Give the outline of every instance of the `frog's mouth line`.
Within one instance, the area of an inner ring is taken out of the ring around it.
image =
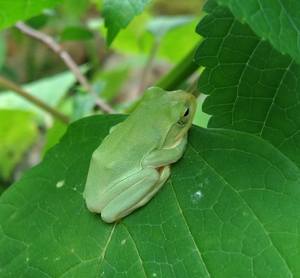
[[[156,169],[159,174],[160,176],[163,171],[165,167],[166,166],[159,166],[161,167],[157,167]]]

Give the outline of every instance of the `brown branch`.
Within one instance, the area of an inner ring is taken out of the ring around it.
[[[23,33],[43,43],[61,58],[64,63],[75,76],[78,81],[83,87],[86,91],[93,95],[96,104],[103,112],[108,113],[114,113],[114,111],[105,101],[98,97],[96,93],[86,78],[81,72],[78,66],[68,52],[64,50],[62,46],[55,41],[52,37],[44,33],[34,29],[22,22],[18,22],[15,26]]]
[[[26,99],[37,106],[50,114],[64,123],[68,124],[69,120],[67,116],[57,110],[53,108],[47,104],[24,90],[18,85],[0,76],[0,87],[13,91],[17,94]]]

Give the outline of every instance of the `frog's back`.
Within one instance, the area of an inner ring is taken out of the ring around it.
[[[103,141],[93,154],[91,162],[96,164],[98,169],[99,177],[104,176],[106,177],[104,184],[110,183],[111,180],[116,179],[116,172],[121,179],[124,173],[127,177],[129,169],[134,172],[140,169],[141,165],[141,161],[144,155],[150,152],[159,144],[160,138],[155,132],[149,132],[148,128],[130,119],[129,118],[114,128],[114,129]]]

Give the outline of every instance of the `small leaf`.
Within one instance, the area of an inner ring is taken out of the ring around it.
[[[297,167],[271,145],[258,137],[240,132],[227,130],[209,130],[193,127],[190,133],[188,148],[183,158],[173,166],[171,178],[149,204],[127,217],[118,224],[109,225],[102,222],[99,215],[92,214],[86,209],[82,195],[93,150],[97,147],[108,132],[110,127],[125,118],[120,116],[93,116],[73,123],[60,143],[47,154],[44,161],[25,175],[21,180],[4,192],[0,198],[0,270],[3,277],[17,277],[21,276],[34,277],[112,277],[118,275],[133,277],[284,277],[296,276],[300,273],[299,254],[300,189],[299,185],[300,173]]]
[[[109,46],[115,37],[122,28],[125,28],[136,15],[140,14],[151,0],[126,0],[128,1],[120,0],[104,0],[103,7],[103,15],[105,19],[105,25],[107,28],[107,41]]]

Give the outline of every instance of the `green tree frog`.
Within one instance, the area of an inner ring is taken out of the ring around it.
[[[150,87],[145,93],[139,105],[127,119],[113,127],[93,154],[91,160],[85,188],[83,195],[88,209],[92,212],[100,213],[103,220],[108,223],[116,221],[126,216],[136,209],[144,205],[159,191],[170,175],[170,165],[180,159],[186,147],[188,130],[191,127],[196,108],[196,101],[194,95],[181,91],[165,91],[156,87]]]

